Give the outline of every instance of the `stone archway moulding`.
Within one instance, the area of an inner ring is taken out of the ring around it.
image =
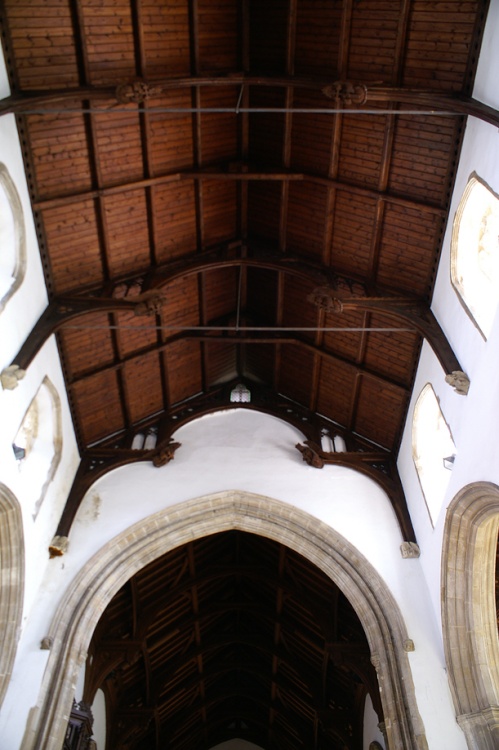
[[[413,683],[406,651],[408,636],[398,606],[380,576],[363,556],[339,534],[322,522],[293,507],[270,498],[236,491],[228,491],[182,503],[158,513],[131,527],[106,545],[83,568],[69,587],[54,617],[50,631],[51,651],[44,677],[38,705],[31,710],[21,750],[61,750],[78,674],[85,660],[90,639],[99,618],[114,594],[140,569],[168,551],[193,540],[219,532],[235,529],[264,536],[284,544],[306,557],[332,578],[347,596],[357,613],[366,633],[380,684],[387,740],[390,750],[428,750],[423,725],[417,708]]]
[[[11,491],[4,485],[0,483],[0,548],[1,552],[0,567],[0,632],[2,636],[2,646],[0,650],[0,707],[5,696],[14,663],[22,617],[24,592],[24,539],[21,509],[19,503]]]
[[[495,594],[495,569],[499,524],[499,487],[491,483],[481,482],[464,487],[455,497],[447,511],[442,557],[442,611],[444,646],[450,684],[458,721],[465,734],[468,746],[474,750],[493,750],[499,746],[499,646]]]

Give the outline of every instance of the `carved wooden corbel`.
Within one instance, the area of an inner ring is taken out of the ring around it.
[[[174,455],[177,449],[181,447],[181,443],[175,442],[171,442],[168,444],[160,447],[152,458],[152,462],[155,467],[159,468],[165,465],[174,459]]]

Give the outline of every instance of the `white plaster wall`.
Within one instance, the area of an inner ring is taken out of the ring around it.
[[[190,499],[227,490],[240,490],[271,497],[291,504],[333,527],[363,553],[384,579],[399,605],[416,650],[408,655],[413,672],[417,699],[430,746],[433,750],[465,750],[464,739],[455,722],[439,647],[439,635],[433,620],[427,616],[429,607],[427,586],[418,559],[402,559],[400,551],[401,536],[389,499],[371,480],[343,467],[330,466],[320,470],[307,466],[294,446],[303,437],[294,428],[270,416],[240,409],[209,415],[181,428],[174,437],[182,444],[173,462],[158,470],[148,463],[125,467],[105,476],[87,493],[73,525],[68,553],[51,561],[37,599],[37,617],[28,623],[23,665],[19,666],[16,683],[21,691],[28,666],[31,682],[40,682],[45,664],[34,650],[47,631],[57,604],[84,563],[115,535],[155,512]],[[30,709],[24,698],[18,711],[18,721]],[[16,733],[10,726],[4,727],[0,716],[0,737],[4,731]]]
[[[15,391],[4,391],[0,386],[0,479],[16,496],[22,509],[25,546],[25,572],[24,611],[16,662],[8,692],[2,708],[2,720],[16,727],[18,737],[22,720],[15,702],[35,703],[40,683],[31,680],[31,666],[44,668],[48,653],[39,650],[40,642],[33,642],[25,627],[29,620],[38,617],[38,600],[46,567],[49,563],[47,549],[56,529],[79,459],[64,383],[53,336],[44,346],[28,369],[26,376]],[[22,206],[26,233],[27,265],[24,281],[0,314],[0,371],[10,364],[47,304],[47,298],[37,240],[15,120],[12,115],[0,116],[0,161],[6,165],[18,191]],[[12,442],[26,411],[46,375],[50,378],[61,398],[62,426],[62,456],[56,475],[48,487],[43,504],[35,521],[33,520],[34,502],[26,503],[18,466],[13,455]],[[0,50],[0,96],[7,96],[9,92],[6,74]],[[14,740],[0,732],[0,749],[13,750],[18,746],[18,739]]]
[[[378,718],[376,713],[374,710],[371,698],[368,694],[365,701],[364,715],[363,742],[363,750],[369,750],[370,743],[377,741],[384,750],[385,746],[384,739],[382,734],[378,727]]]
[[[496,424],[499,411],[499,319],[497,314],[489,339],[485,341],[459,301],[450,281],[450,250],[453,220],[462,195],[471,174],[475,171],[495,192],[499,192],[499,132],[497,128],[472,118],[468,118],[436,283],[432,308],[471,383],[468,397],[459,396],[445,383],[443,371],[428,345],[424,345],[418,369],[415,386],[399,456],[399,468],[416,534],[421,550],[421,564],[429,589],[435,617],[441,632],[441,600],[440,587],[441,551],[446,509],[458,490],[472,482],[481,481],[499,482],[499,452]],[[450,427],[457,449],[456,459],[440,515],[433,529],[425,504],[412,459],[411,435],[414,404],[421,390],[427,382],[431,382],[439,400],[444,416]],[[499,2],[492,0],[491,4],[475,83],[474,97],[499,109],[499,86],[497,80],[499,65]]]
[[[97,750],[106,750],[106,712],[105,697],[103,691],[99,689],[96,694],[92,707],[93,723],[93,738],[95,741],[97,746]]]

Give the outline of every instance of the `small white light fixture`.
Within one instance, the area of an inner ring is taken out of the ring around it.
[[[231,392],[230,397],[230,401],[233,403],[249,403],[251,400],[251,393],[247,387],[243,384],[237,384]]]

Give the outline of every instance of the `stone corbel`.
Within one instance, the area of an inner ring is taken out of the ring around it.
[[[470,385],[470,381],[467,375],[463,371],[457,370],[451,373],[447,374],[444,381],[453,387],[455,392],[460,395],[466,396],[468,393]]]
[[[16,364],[12,364],[4,369],[0,374],[0,380],[3,390],[14,390],[18,387],[19,381],[25,377],[26,371],[22,369]]]
[[[410,541],[405,541],[400,545],[400,549],[402,558],[406,559],[415,558],[419,558],[421,553],[419,546],[417,543]]]

